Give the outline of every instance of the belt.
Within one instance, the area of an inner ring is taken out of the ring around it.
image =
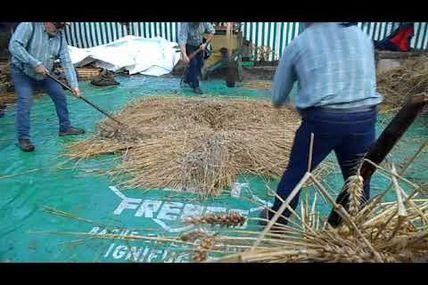
[[[319,111],[322,112],[337,114],[361,113],[364,112],[372,112],[377,110],[377,105],[373,105],[371,106],[364,106],[352,108],[345,108],[339,109],[341,108],[321,107],[311,107],[303,109],[299,109],[298,111],[302,117],[311,113]]]

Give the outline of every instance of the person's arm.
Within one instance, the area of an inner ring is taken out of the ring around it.
[[[178,36],[178,44],[179,44],[182,56],[182,59],[186,64],[189,63],[189,59],[187,55],[186,46],[188,35],[188,23],[180,23],[179,31]]]
[[[79,87],[76,73],[69,54],[67,42],[65,36],[63,32],[61,32],[61,43],[59,55],[61,62],[62,65],[64,69],[65,76],[67,80],[68,83],[73,90],[73,95],[80,98],[81,92],[79,88]]]
[[[20,23],[13,34],[9,43],[9,52],[22,63],[27,64],[31,66],[35,69],[41,70],[41,67],[43,67],[42,62],[31,55],[26,49],[29,44],[30,39],[33,32],[33,24],[28,22]]]
[[[204,23],[205,32],[209,34],[208,35],[206,39],[206,43],[201,45],[202,49],[205,49],[206,45],[211,41],[215,33],[215,29],[211,23],[205,22],[207,23]]]
[[[278,108],[288,103],[289,101],[289,94],[293,87],[294,82],[298,79],[294,68],[293,61],[293,51],[291,45],[284,53],[277,68],[274,78],[273,87],[273,105]]]

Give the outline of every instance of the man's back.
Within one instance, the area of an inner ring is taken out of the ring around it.
[[[320,23],[312,25],[301,34],[285,53],[289,52],[296,76],[299,82],[299,93],[297,99],[297,107],[302,108],[318,106],[324,106],[332,108],[349,108],[375,105],[381,102],[381,96],[376,93],[376,79],[373,44],[367,35],[356,26],[345,27],[336,23]]]

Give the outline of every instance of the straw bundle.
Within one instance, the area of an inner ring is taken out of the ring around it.
[[[88,81],[93,79],[99,75],[101,70],[100,68],[90,67],[77,67],[79,68],[75,68],[76,74],[78,78],[79,81]],[[58,68],[58,71],[62,73],[64,72],[64,69],[62,68]]]
[[[86,81],[92,80],[100,74],[100,69],[98,68],[88,68],[83,67],[81,68],[76,68],[76,72],[79,80]]]
[[[228,233],[221,234],[214,234],[218,243],[222,245],[223,256],[219,260],[223,262],[418,262],[424,259],[428,253],[428,199],[426,199],[427,190],[411,183],[412,187],[411,193],[406,193],[398,183],[398,179],[406,180],[397,174],[394,168],[390,172],[384,169],[384,174],[389,173],[392,183],[384,192],[375,197],[363,208],[357,205],[358,211],[351,206],[348,214],[341,206],[336,204],[334,200],[317,179],[311,175],[319,192],[340,213],[345,221],[337,228],[333,228],[327,223],[322,224],[324,219],[320,213],[316,211],[316,203],[322,200],[315,198],[312,205],[307,201],[301,201],[302,210],[300,215],[295,211],[293,219],[289,219],[289,225],[275,224],[275,230],[261,234],[257,231],[246,231],[235,229]],[[353,176],[347,182],[347,190],[354,194],[349,196],[349,203],[360,203],[362,190],[362,182],[360,176]],[[396,199],[387,202],[382,200],[389,191],[394,191]],[[226,250],[234,247],[238,253],[231,254]],[[208,259],[209,251],[205,260]]]
[[[107,121],[99,125],[96,137],[89,140],[72,145],[67,154],[73,158],[85,158],[107,153],[117,153],[124,154],[123,162],[109,172],[121,186],[140,187],[151,189],[164,188],[199,193],[204,196],[219,194],[221,190],[231,186],[235,181],[238,174],[246,173],[265,176],[269,178],[277,178],[282,174],[287,164],[289,152],[294,138],[294,134],[300,122],[298,114],[290,109],[274,109],[270,102],[241,99],[218,99],[206,97],[180,97],[164,96],[147,98],[128,106],[117,118],[129,126],[138,128],[138,132],[144,134],[144,138],[120,132]]]
[[[420,56],[408,59],[399,67],[381,73],[377,75],[377,82],[378,92],[384,96],[384,102],[381,111],[386,112],[393,111],[402,106],[407,99],[411,96],[419,95],[423,94],[428,95],[428,56]]]

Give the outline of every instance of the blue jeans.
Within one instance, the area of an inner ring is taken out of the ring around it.
[[[192,88],[199,87],[199,82],[198,78],[201,74],[201,70],[203,66],[204,62],[203,61],[203,52],[200,52],[194,56],[191,60],[186,74],[186,80]],[[186,51],[187,55],[189,55],[199,48],[198,46],[186,45]]]
[[[293,189],[302,178],[308,168],[308,161],[311,133],[314,133],[314,139],[311,169],[313,170],[334,150],[341,169],[344,180],[355,173],[356,168],[360,165],[361,159],[369,149],[375,140],[375,127],[377,112],[376,107],[372,107],[367,110],[359,112],[345,112],[332,109],[322,108],[314,108],[301,112],[302,118],[302,123],[296,133],[291,152],[288,166],[282,177],[277,189],[277,194],[284,200],[288,197]],[[369,183],[367,183],[364,189],[364,199],[368,200],[370,195]],[[291,201],[290,205],[294,210],[298,204],[299,194]],[[279,199],[276,199],[272,209],[276,211],[279,209],[282,203]],[[289,210],[285,210],[282,215],[288,218],[291,214]],[[287,223],[285,219],[281,218],[279,222],[285,224]]]
[[[12,81],[18,98],[17,111],[17,133],[18,139],[31,139],[30,130],[30,115],[32,103],[32,99],[35,88],[42,88],[51,98],[55,105],[57,115],[59,119],[59,132],[65,131],[70,128],[69,114],[67,106],[67,101],[66,96],[61,86],[53,80],[49,78],[42,80],[36,80],[31,78],[14,66],[11,66],[11,71]]]

